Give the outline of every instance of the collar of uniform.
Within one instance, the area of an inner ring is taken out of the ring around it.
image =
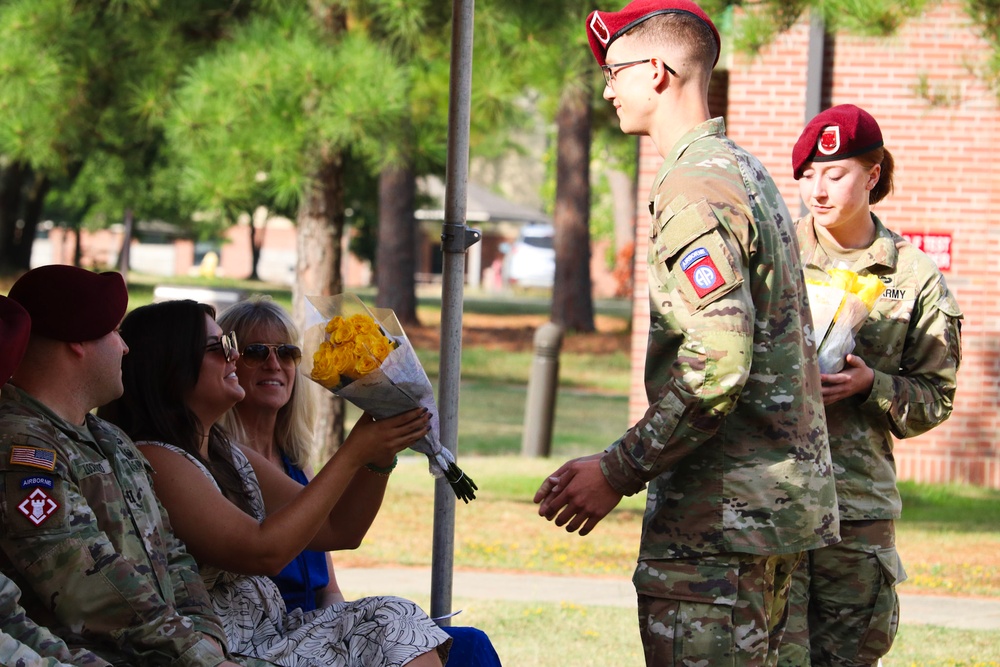
[[[690,145],[701,139],[725,134],[725,123],[723,117],[717,117],[705,121],[692,128],[681,137],[675,144],[665,160],[665,165],[672,165],[677,162]]]
[[[725,123],[723,117],[716,117],[698,124],[683,135],[674,145],[664,161],[652,185],[651,193],[655,193],[670,171],[686,150],[695,142],[708,137],[721,136],[725,134]]]
[[[50,422],[52,426],[65,433],[73,439],[86,441],[96,445],[97,441],[86,426],[86,422],[82,425],[75,425],[67,421],[53,411],[46,405],[28,393],[11,383],[7,383],[3,388],[3,397],[14,401],[22,405],[26,409],[36,413]]]
[[[898,251],[892,234],[873,212],[872,218],[876,228],[876,238],[861,257],[857,261],[852,269],[856,271],[875,268],[891,270],[895,269],[898,258]],[[825,256],[817,237],[813,217],[811,213],[804,219],[808,221],[808,233],[804,236],[799,236],[800,252],[810,258],[807,263],[817,264],[816,259],[817,253]]]
[[[876,227],[876,239],[869,248],[869,254],[871,261],[870,266],[879,266],[891,270],[895,270],[898,262],[898,249],[896,245],[896,240],[893,234],[873,212],[871,215]]]

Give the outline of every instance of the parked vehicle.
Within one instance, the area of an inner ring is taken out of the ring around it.
[[[508,255],[507,279],[512,287],[551,288],[554,282],[555,265],[554,232],[553,226],[548,224],[528,224],[522,228]]]

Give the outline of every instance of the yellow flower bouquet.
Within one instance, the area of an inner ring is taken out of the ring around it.
[[[885,288],[877,275],[860,275],[853,271],[833,268],[825,271],[816,267],[808,267],[806,271],[806,283],[813,323],[815,341],[817,345],[820,371],[825,374],[836,373],[843,369],[846,356],[855,348],[855,337]]]
[[[476,485],[456,464],[454,454],[441,444],[439,418],[432,385],[392,309],[369,308],[354,294],[342,294],[329,297],[308,296],[302,367],[304,375],[378,419],[388,418],[415,407],[426,407],[431,415],[431,433],[410,447],[428,456],[431,474],[437,477],[444,476],[460,499],[466,502],[475,498]]]

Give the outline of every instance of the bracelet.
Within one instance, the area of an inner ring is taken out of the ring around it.
[[[398,456],[394,456],[393,461],[390,466],[385,467],[381,467],[371,463],[366,464],[364,468],[377,475],[387,477],[389,476],[398,464]]]

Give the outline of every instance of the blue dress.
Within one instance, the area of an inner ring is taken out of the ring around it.
[[[325,553],[308,550],[301,553],[273,579],[279,589],[289,611],[300,607],[303,611],[311,611],[317,608],[318,593],[330,582]],[[453,638],[447,667],[501,667],[501,663],[493,645],[485,632],[476,628],[459,626],[440,628]],[[282,464],[287,475],[304,485],[309,482],[302,470],[298,468],[282,453]]]
[[[300,608],[305,612],[316,610],[318,594],[330,583],[325,553],[320,551],[304,550],[276,576],[271,577],[280,591],[288,610]],[[304,485],[308,484],[308,479],[303,471],[297,467],[282,453],[281,457],[284,470],[289,477]]]

